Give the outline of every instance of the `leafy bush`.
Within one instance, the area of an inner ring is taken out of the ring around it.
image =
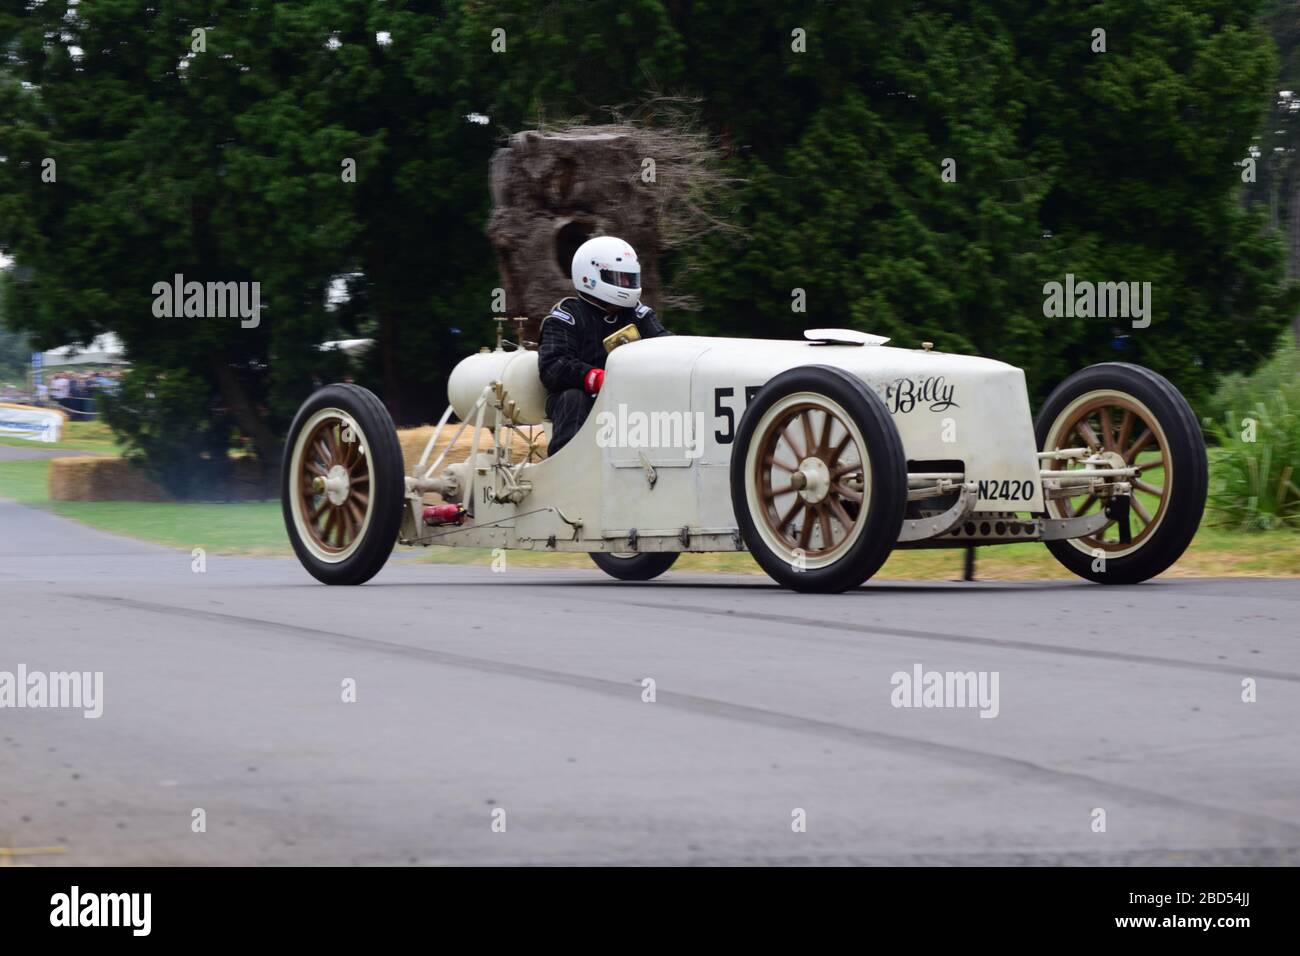
[[[226,451],[230,437],[229,430],[215,423],[222,419],[213,413],[213,397],[206,381],[183,369],[167,369],[146,365],[136,365],[123,377],[119,391],[100,397],[105,420],[126,449],[125,457],[177,498],[193,497],[221,488],[228,471]]]
[[[1249,374],[1233,373],[1223,378],[1213,396],[1201,407],[1205,415],[1217,422],[1223,422],[1227,416],[1253,407],[1259,400],[1277,393],[1285,393],[1293,405],[1300,401],[1300,349],[1288,329],[1270,359]]]
[[[1213,484],[1209,503],[1218,524],[1246,530],[1261,530],[1300,525],[1300,351],[1293,342],[1288,342],[1269,363],[1250,376],[1233,376],[1226,380],[1213,401],[1218,415],[1205,420],[1206,431],[1221,447],[1211,452]]]

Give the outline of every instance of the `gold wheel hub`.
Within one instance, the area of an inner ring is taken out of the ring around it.
[[[797,470],[791,477],[791,484],[798,492],[803,500],[811,504],[817,504],[824,500],[829,492],[831,484],[829,468],[821,458],[809,457],[801,461]]]
[[[340,506],[346,501],[350,492],[350,481],[349,472],[341,465],[333,465],[325,477],[317,476],[312,480],[312,489],[317,494],[324,494],[333,505]]]

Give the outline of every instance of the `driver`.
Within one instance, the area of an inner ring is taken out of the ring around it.
[[[642,339],[672,334],[660,324],[652,309],[640,302],[640,266],[634,250],[625,242],[609,235],[588,239],[579,247],[572,260],[571,277],[578,296],[562,298],[542,320],[539,351],[539,377],[549,393],[545,407],[553,427],[547,455],[553,455],[572,439],[584,422],[604,381],[606,356],[603,339],[629,323],[635,325]]]

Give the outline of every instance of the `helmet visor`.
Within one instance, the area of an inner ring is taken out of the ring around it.
[[[640,287],[640,276],[638,272],[626,272],[601,269],[600,276],[603,282],[620,288],[633,289]]]

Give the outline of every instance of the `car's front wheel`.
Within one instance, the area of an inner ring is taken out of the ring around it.
[[[325,584],[357,585],[366,582],[382,568],[394,546],[402,517],[404,498],[403,458],[392,420],[377,396],[362,387],[339,383],[316,391],[301,407],[289,431],[282,469],[282,510],[290,541],[304,568]]]
[[[1036,434],[1041,451],[1081,447],[1119,467],[1135,467],[1140,471],[1131,481],[1129,541],[1122,541],[1117,520],[1090,536],[1045,542],[1056,559],[1075,574],[1099,583],[1132,584],[1164,572],[1184,553],[1199,525],[1207,495],[1208,473],[1205,445],[1194,413],[1178,390],[1165,378],[1146,368],[1125,363],[1093,365],[1067,378],[1051,393],[1036,419]],[[1106,503],[1084,487],[1077,495],[1048,501],[1048,517],[1065,518],[1096,515]],[[1049,467],[1056,470],[1080,467],[1070,462],[1052,461]]]

